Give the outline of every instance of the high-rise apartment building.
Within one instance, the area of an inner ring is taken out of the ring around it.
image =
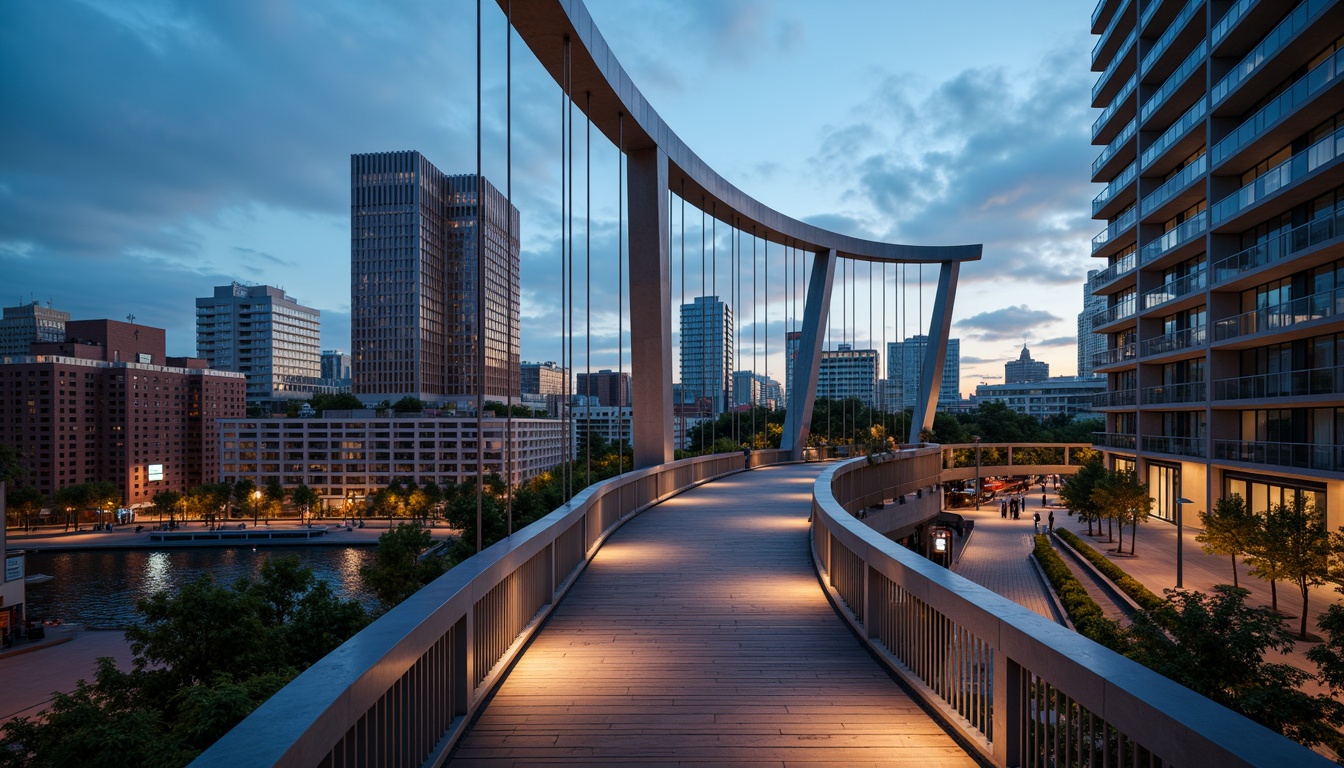
[[[19,306],[3,308],[3,315],[0,319],[0,357],[15,355],[29,355],[31,344],[59,342],[64,340],[65,326],[70,317],[69,313],[43,306],[36,301]]]
[[[899,342],[888,342],[886,373],[887,382],[884,388],[884,410],[895,411],[915,408],[929,340],[926,335],[916,335]],[[960,400],[960,340],[953,338],[948,340],[943,366],[943,373],[939,390],[938,407],[945,407]]]
[[[879,366],[878,351],[873,349],[854,350],[849,344],[840,344],[836,350],[823,351],[818,368],[817,398],[841,399],[857,398],[871,408],[876,404],[877,382]]]
[[[752,371],[736,371],[733,376],[733,394],[732,403],[733,407],[758,406],[773,410],[783,405],[782,397],[783,389],[780,383],[761,374],[757,374]]]
[[[801,345],[802,331],[788,331],[785,335],[785,354],[786,376],[784,384],[786,390],[784,394],[788,395],[794,386],[794,372],[795,362]]]
[[[1088,283],[1084,285],[1083,310],[1077,315],[1077,377],[1089,377],[1094,375],[1093,360],[1101,353],[1105,351],[1106,339],[1102,336],[1091,331],[1091,317],[1106,308],[1106,297],[1089,292],[1087,286],[1100,271],[1094,269],[1087,272]]]
[[[347,380],[352,379],[351,356],[339,350],[323,350],[320,357],[321,378],[325,380]]]
[[[417,151],[351,155],[352,331],[354,394],[368,400],[396,400],[409,394],[430,403],[473,404],[478,392],[489,400],[514,402],[518,400],[519,336],[519,213],[498,190],[483,178],[479,195],[476,175],[446,176]],[[480,339],[484,339],[485,369],[480,371]],[[484,263],[483,295],[480,265]],[[483,330],[477,313],[484,315]]]
[[[213,296],[196,299],[196,352],[211,368],[243,373],[247,380],[247,398],[249,403],[310,398],[317,390],[320,371],[320,311],[299,304],[281,289],[263,285],[234,284],[214,287]]]
[[[577,374],[577,382],[576,395],[595,398],[598,405],[610,407],[622,407],[631,405],[631,378],[628,372],[617,372],[607,369],[598,372]]]
[[[1004,364],[1004,384],[1018,384],[1042,382],[1049,378],[1049,364],[1043,361],[1034,360],[1031,356],[1025,343],[1018,358]]]
[[[683,404],[695,404],[705,414],[716,415],[725,412],[731,403],[733,348],[733,321],[732,310],[716,296],[702,296],[680,306],[680,375]]]
[[[1107,306],[1091,316],[1091,330],[1104,336],[1106,347],[1092,362],[1107,379],[1107,392],[1096,399],[1108,425],[1095,439],[1111,466],[1136,470],[1156,500],[1154,515],[1171,520],[1181,496],[1191,499],[1185,519],[1231,493],[1243,496],[1255,511],[1305,496],[1326,513],[1330,531],[1344,523],[1344,376],[1344,243],[1344,6],[1334,2],[1205,2],[1201,0],[1099,0],[1092,16],[1093,70],[1099,72],[1091,102],[1100,111],[1091,134],[1099,149],[1090,178],[1106,185],[1093,202],[1093,216],[1106,226],[1093,240],[1092,254],[1106,265],[1087,285]]]

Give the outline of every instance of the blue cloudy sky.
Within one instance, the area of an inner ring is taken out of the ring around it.
[[[0,8],[0,250],[0,304],[47,300],[77,318],[124,317],[167,328],[170,354],[194,353],[193,299],[233,280],[277,285],[323,314],[323,347],[349,349],[349,154],[415,148],[446,172],[472,172],[475,161],[475,4],[463,0],[341,1],[8,0]],[[964,268],[952,330],[963,341],[962,392],[998,379],[1025,339],[1056,375],[1075,372],[1075,325],[1095,222],[1089,219],[1090,184],[1089,5],[1063,0],[901,0],[590,0],[589,7],[604,36],[651,103],[688,145],[737,186],[784,213],[849,234],[907,243],[985,243],[985,260]],[[523,218],[523,358],[559,360],[559,89],[514,42],[513,196]],[[576,368],[616,365],[616,150],[595,136],[591,161],[592,210],[576,233],[592,252],[592,354],[579,341]],[[484,173],[502,188],[504,181],[504,21],[496,3],[484,5]],[[770,310],[736,306],[740,326],[761,330],[756,351],[782,379],[782,333],[788,322],[780,262],[773,263]],[[687,213],[688,296],[699,292],[700,216]],[[914,332],[920,305],[912,294],[903,326],[893,305],[885,338]],[[856,342],[883,338],[862,317]],[[717,227],[719,257],[732,248],[727,226]],[[867,282],[854,291],[867,311]],[[586,168],[580,123],[578,163]]]

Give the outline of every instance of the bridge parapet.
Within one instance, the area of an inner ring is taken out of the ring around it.
[[[564,506],[460,564],[388,612],[296,678],[194,761],[192,766],[262,766],[431,765],[441,763],[516,656],[608,536],[628,518],[696,485],[755,466],[784,461],[788,452],[765,450],[690,458],[631,472],[586,488]]]
[[[890,462],[911,464],[905,472],[861,458],[826,468],[813,485],[812,557],[840,612],[874,653],[926,701],[965,743],[996,766],[1099,765],[1150,765],[1289,766],[1330,765],[1319,755],[1126,658],[909,551],[858,521],[846,510],[860,496],[871,497],[879,477],[922,476],[940,467],[949,445],[899,450]]]
[[[1076,473],[1083,463],[1096,452],[1090,443],[1059,443],[1011,442],[1007,443],[992,443],[944,444],[940,446],[942,453],[943,481],[968,479],[976,476],[977,450],[979,454],[979,474],[983,477],[999,475],[1070,475]]]

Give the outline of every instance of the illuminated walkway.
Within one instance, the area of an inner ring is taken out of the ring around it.
[[[973,761],[905,694],[859,644],[828,603],[809,561],[807,521],[811,483],[822,465],[812,464],[759,469],[703,485],[634,518],[609,539],[517,664],[454,753],[452,765],[618,764],[895,765],[974,765]]]

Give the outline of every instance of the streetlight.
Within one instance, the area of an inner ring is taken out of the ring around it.
[[[972,438],[975,445],[976,455],[975,496],[975,510],[979,512],[981,490],[980,479],[981,461],[980,436],[977,435]]]
[[[252,495],[254,503],[254,528],[258,525],[259,508],[261,494],[260,490],[254,490]]]
[[[1183,588],[1183,505],[1194,503],[1193,501],[1184,497],[1180,497],[1175,501],[1176,507],[1177,540],[1176,547],[1176,588]]]

